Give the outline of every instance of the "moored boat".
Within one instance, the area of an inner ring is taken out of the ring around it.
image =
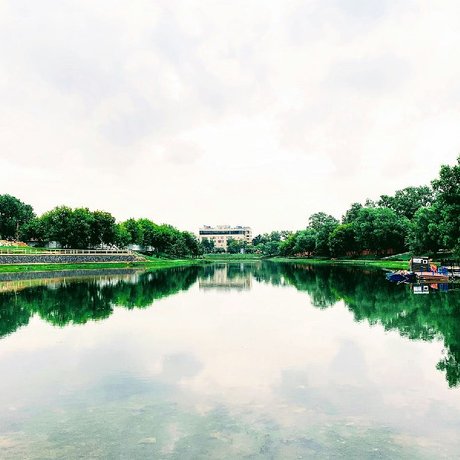
[[[402,283],[400,282],[408,283],[421,282],[444,283],[449,281],[449,272],[446,267],[439,267],[435,264],[427,257],[415,257],[410,260],[409,266],[410,270],[402,270],[394,272],[390,272],[385,275],[388,281]]]

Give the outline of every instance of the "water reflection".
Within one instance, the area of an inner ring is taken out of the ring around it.
[[[109,270],[88,279],[78,274],[77,276],[65,275],[35,280],[13,279],[0,283],[0,337],[10,334],[22,326],[27,325],[32,316],[36,315],[56,326],[64,326],[70,323],[77,324],[84,324],[88,321],[108,318],[113,312],[115,306],[121,306],[128,309],[149,307],[156,300],[188,289],[197,279],[199,269],[195,267],[160,270],[144,273],[130,271],[114,276]]]
[[[203,267],[176,268],[145,273],[125,271],[114,276],[105,272],[87,279],[88,272],[75,277],[59,274],[54,278],[30,280],[19,279],[0,282],[0,338],[5,336],[28,324],[31,317],[35,315],[56,326],[64,326],[68,324],[84,324],[88,321],[108,318],[113,313],[115,305],[130,309],[150,307],[155,300],[189,289],[197,280],[200,290],[249,290],[252,286],[252,280],[276,286],[292,286],[307,293],[313,306],[324,310],[342,300],[353,314],[356,321],[366,320],[371,325],[380,324],[387,330],[396,330],[403,336],[413,339],[428,341],[439,339],[444,341],[445,354],[436,367],[445,372],[449,386],[457,386],[460,382],[460,292],[456,285],[396,285],[387,282],[378,270],[367,271],[341,267],[296,265],[265,262],[249,264],[219,264]]]
[[[460,408],[456,386],[460,380],[460,350],[459,291],[430,290],[430,295],[415,294],[410,286],[389,284],[381,272],[334,267],[278,264],[266,262],[162,270],[149,273],[121,272],[114,276],[103,272],[89,279],[84,272],[73,278],[67,273],[56,274],[53,279],[11,279],[0,284],[0,374],[0,447],[3,458],[206,458],[453,458],[459,450]]]
[[[252,284],[253,266],[241,263],[242,264],[218,264],[204,268],[199,275],[199,288],[203,290],[217,289],[222,290],[232,290],[241,291],[251,289]]]

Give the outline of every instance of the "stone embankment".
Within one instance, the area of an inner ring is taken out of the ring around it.
[[[76,269],[45,271],[36,271],[4,273],[0,273],[0,283],[4,282],[17,281],[45,280],[62,279],[77,279],[90,277],[94,279],[98,277],[113,276],[131,276],[141,272],[140,270],[129,268],[107,268],[103,269]]]
[[[134,253],[128,253],[124,254],[0,254],[0,265],[19,264],[69,264],[92,263],[104,263],[127,262],[133,262],[141,260],[143,259]]]

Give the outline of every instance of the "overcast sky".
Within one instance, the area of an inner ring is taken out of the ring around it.
[[[12,194],[33,206],[38,214],[60,204],[108,210],[118,219],[145,217],[194,231],[201,225],[222,223],[250,225],[256,233],[277,229],[303,229],[311,213],[321,210],[340,217],[352,202],[386,195],[406,186],[430,183],[443,163],[454,163],[460,151],[460,1],[377,0],[245,1],[113,0],[0,0],[0,193]]]

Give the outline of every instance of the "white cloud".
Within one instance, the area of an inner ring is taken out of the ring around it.
[[[453,162],[459,150],[460,32],[460,7],[453,0],[440,3],[348,0],[270,2],[116,1],[65,0],[61,1],[4,0],[0,5],[0,96],[3,104],[0,110],[0,193],[11,193],[32,204],[39,213],[61,203],[108,209],[118,217],[145,216],[195,231],[200,224],[226,222],[252,225],[255,231],[304,227],[309,214],[321,209],[340,216],[351,202],[392,192],[405,186],[426,183],[435,176],[441,163]]]

